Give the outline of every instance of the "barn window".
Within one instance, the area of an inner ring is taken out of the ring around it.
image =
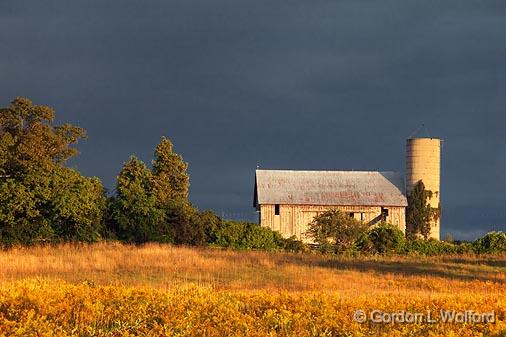
[[[382,208],[381,211],[382,220],[385,221],[386,221],[386,220],[389,215],[389,210],[386,208]]]
[[[275,204],[275,215],[280,215],[280,206],[279,204]]]
[[[352,211],[350,214],[349,212],[349,216],[352,218],[354,218],[354,214]]]
[[[364,213],[360,213],[360,220],[363,221],[364,221]]]

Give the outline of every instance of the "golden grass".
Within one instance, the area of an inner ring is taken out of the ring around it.
[[[350,334],[407,335],[413,329],[423,334],[446,335],[475,335],[480,333],[499,336],[505,333],[506,281],[506,256],[386,257],[337,257],[254,251],[231,251],[215,249],[201,249],[152,244],[138,247],[113,243],[25,247],[0,252],[0,337],[8,321],[13,331],[32,324],[38,334],[37,326],[47,325],[49,330],[59,328],[66,335],[87,336],[150,335],[154,331],[160,335],[178,335],[174,327],[189,324],[194,327],[179,335],[218,336],[223,335],[277,336],[302,335],[310,336],[325,335],[326,328],[334,335]],[[392,310],[438,310],[442,309],[496,311],[498,323],[492,325],[416,325],[376,325],[355,323],[351,318],[353,310],[360,308],[370,310],[377,308]],[[212,302],[219,320],[202,320],[193,315],[204,314]],[[80,321],[71,317],[77,306],[88,313]],[[89,333],[90,321],[100,325],[101,332]],[[8,320],[1,310],[20,313]],[[67,303],[64,309],[54,309],[50,304]],[[166,313],[146,312],[151,305]],[[115,311],[107,314],[93,311],[97,308]],[[119,313],[110,308],[108,302],[112,302]],[[135,324],[131,317],[141,320]],[[195,307],[190,316],[189,307]],[[136,310],[145,313],[140,317]]]
[[[474,291],[488,292],[494,289],[500,290],[506,282],[506,256],[422,257],[339,257],[256,251],[237,251],[214,249],[202,249],[152,244],[137,247],[118,243],[102,243],[89,245],[84,244],[17,248],[0,252],[0,280],[19,280],[30,278],[60,279],[73,283],[79,283],[87,280],[102,285],[146,286],[165,289],[175,285],[190,283],[210,286],[219,290],[245,290],[276,289],[294,291],[327,290],[331,291],[364,292],[392,291],[449,292],[473,287]]]

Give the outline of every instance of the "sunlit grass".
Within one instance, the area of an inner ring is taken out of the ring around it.
[[[219,336],[224,334],[257,336],[324,335],[329,331],[339,335],[358,335],[372,332],[376,335],[406,335],[413,329],[424,335],[431,331],[438,335],[475,335],[479,333],[498,336],[504,332],[506,297],[506,256],[452,256],[434,257],[396,256],[386,257],[376,256],[342,257],[274,252],[203,249],[152,244],[137,247],[115,243],[89,244],[17,248],[0,252],[0,334],[10,323],[17,328],[31,326],[40,334],[60,326],[63,336],[70,335],[102,336],[135,335],[184,335]],[[447,309],[493,311],[497,313],[498,323],[491,325],[467,325],[374,326],[355,324],[351,318],[354,309],[371,310],[376,308],[392,310],[434,310]],[[206,316],[209,309],[219,318],[202,320],[199,314]],[[82,312],[80,318],[74,317],[76,310]],[[41,325],[47,325],[46,330],[36,330]]]

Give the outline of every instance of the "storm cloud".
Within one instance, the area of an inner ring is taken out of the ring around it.
[[[213,209],[223,215],[253,219],[252,197],[255,168],[387,170],[404,171],[405,139],[424,122],[431,136],[443,138],[442,173],[442,236],[449,231],[457,238],[471,239],[489,230],[505,230],[506,149],[506,3],[502,1],[346,1],[186,0],[56,1],[0,1],[0,106],[5,106],[16,96],[30,97],[35,103],[54,106],[59,121],[68,121],[86,128],[90,137],[79,145],[82,154],[70,163],[85,174],[100,177],[111,192],[120,166],[133,154],[149,163],[160,136],[168,136],[189,164],[192,202],[201,209]]]

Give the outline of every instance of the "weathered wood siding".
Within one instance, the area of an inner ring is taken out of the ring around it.
[[[309,241],[304,234],[307,230],[309,224],[315,216],[325,211],[332,209],[336,209],[348,213],[354,213],[355,219],[363,221],[372,226],[381,220],[382,207],[362,206],[323,206],[301,205],[280,205],[279,215],[275,215],[275,205],[264,204],[266,205],[260,205],[260,224],[273,230],[278,231],[286,238],[290,237],[294,235],[298,238],[305,241]],[[388,216],[385,221],[396,226],[405,233],[405,207],[395,207],[387,206],[383,209],[388,209]]]

